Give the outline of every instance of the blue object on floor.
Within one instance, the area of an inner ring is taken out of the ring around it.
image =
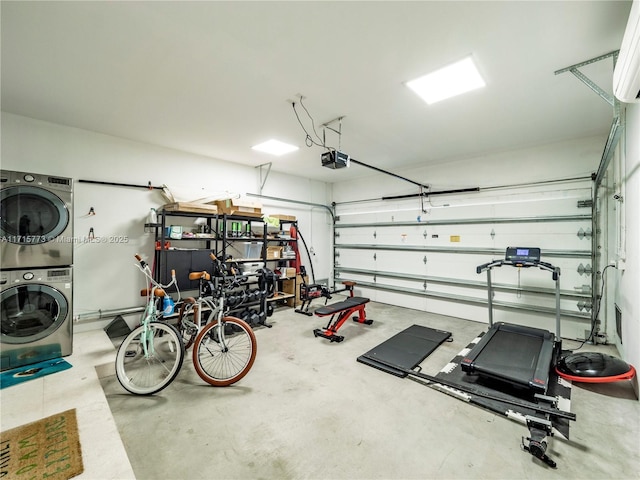
[[[0,373],[0,389],[18,384],[71,368],[73,366],[61,358],[57,358],[17,368]]]

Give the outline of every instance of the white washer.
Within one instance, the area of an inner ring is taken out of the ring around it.
[[[10,369],[72,354],[72,267],[53,267],[45,269],[25,269],[0,272],[0,348],[1,370]]]
[[[9,269],[60,266],[68,266],[73,264],[73,226],[72,207],[73,183],[71,178],[6,170],[0,172],[0,269],[5,270]]]

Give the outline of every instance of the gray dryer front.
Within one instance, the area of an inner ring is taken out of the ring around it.
[[[0,267],[3,271],[9,269],[60,266],[69,266],[73,264],[73,233],[72,200],[73,188],[72,179],[50,175],[0,170]]]

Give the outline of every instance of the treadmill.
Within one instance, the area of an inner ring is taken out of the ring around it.
[[[559,286],[560,268],[541,261],[540,248],[507,247],[504,260],[496,260],[476,267],[477,274],[487,271],[489,323],[490,329],[467,354],[461,362],[461,369],[469,375],[473,374],[507,384],[532,395],[546,395],[550,373],[557,360],[561,349],[560,326],[560,291]],[[523,268],[536,267],[552,273],[552,277],[555,282],[556,314],[556,335],[546,330],[501,322],[493,323],[493,291],[491,279],[492,269],[504,266]]]

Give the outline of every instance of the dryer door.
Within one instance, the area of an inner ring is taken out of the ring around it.
[[[36,245],[45,243],[55,239],[65,230],[70,221],[70,214],[64,201],[49,190],[33,186],[20,185],[2,189],[0,196],[0,208],[1,212],[0,233],[3,242],[7,242],[19,245]]]
[[[64,322],[69,312],[69,305],[65,296],[58,290],[50,286],[42,284],[29,284],[10,287],[0,293],[1,329],[1,344],[23,344],[33,342],[47,337],[59,328]]]

